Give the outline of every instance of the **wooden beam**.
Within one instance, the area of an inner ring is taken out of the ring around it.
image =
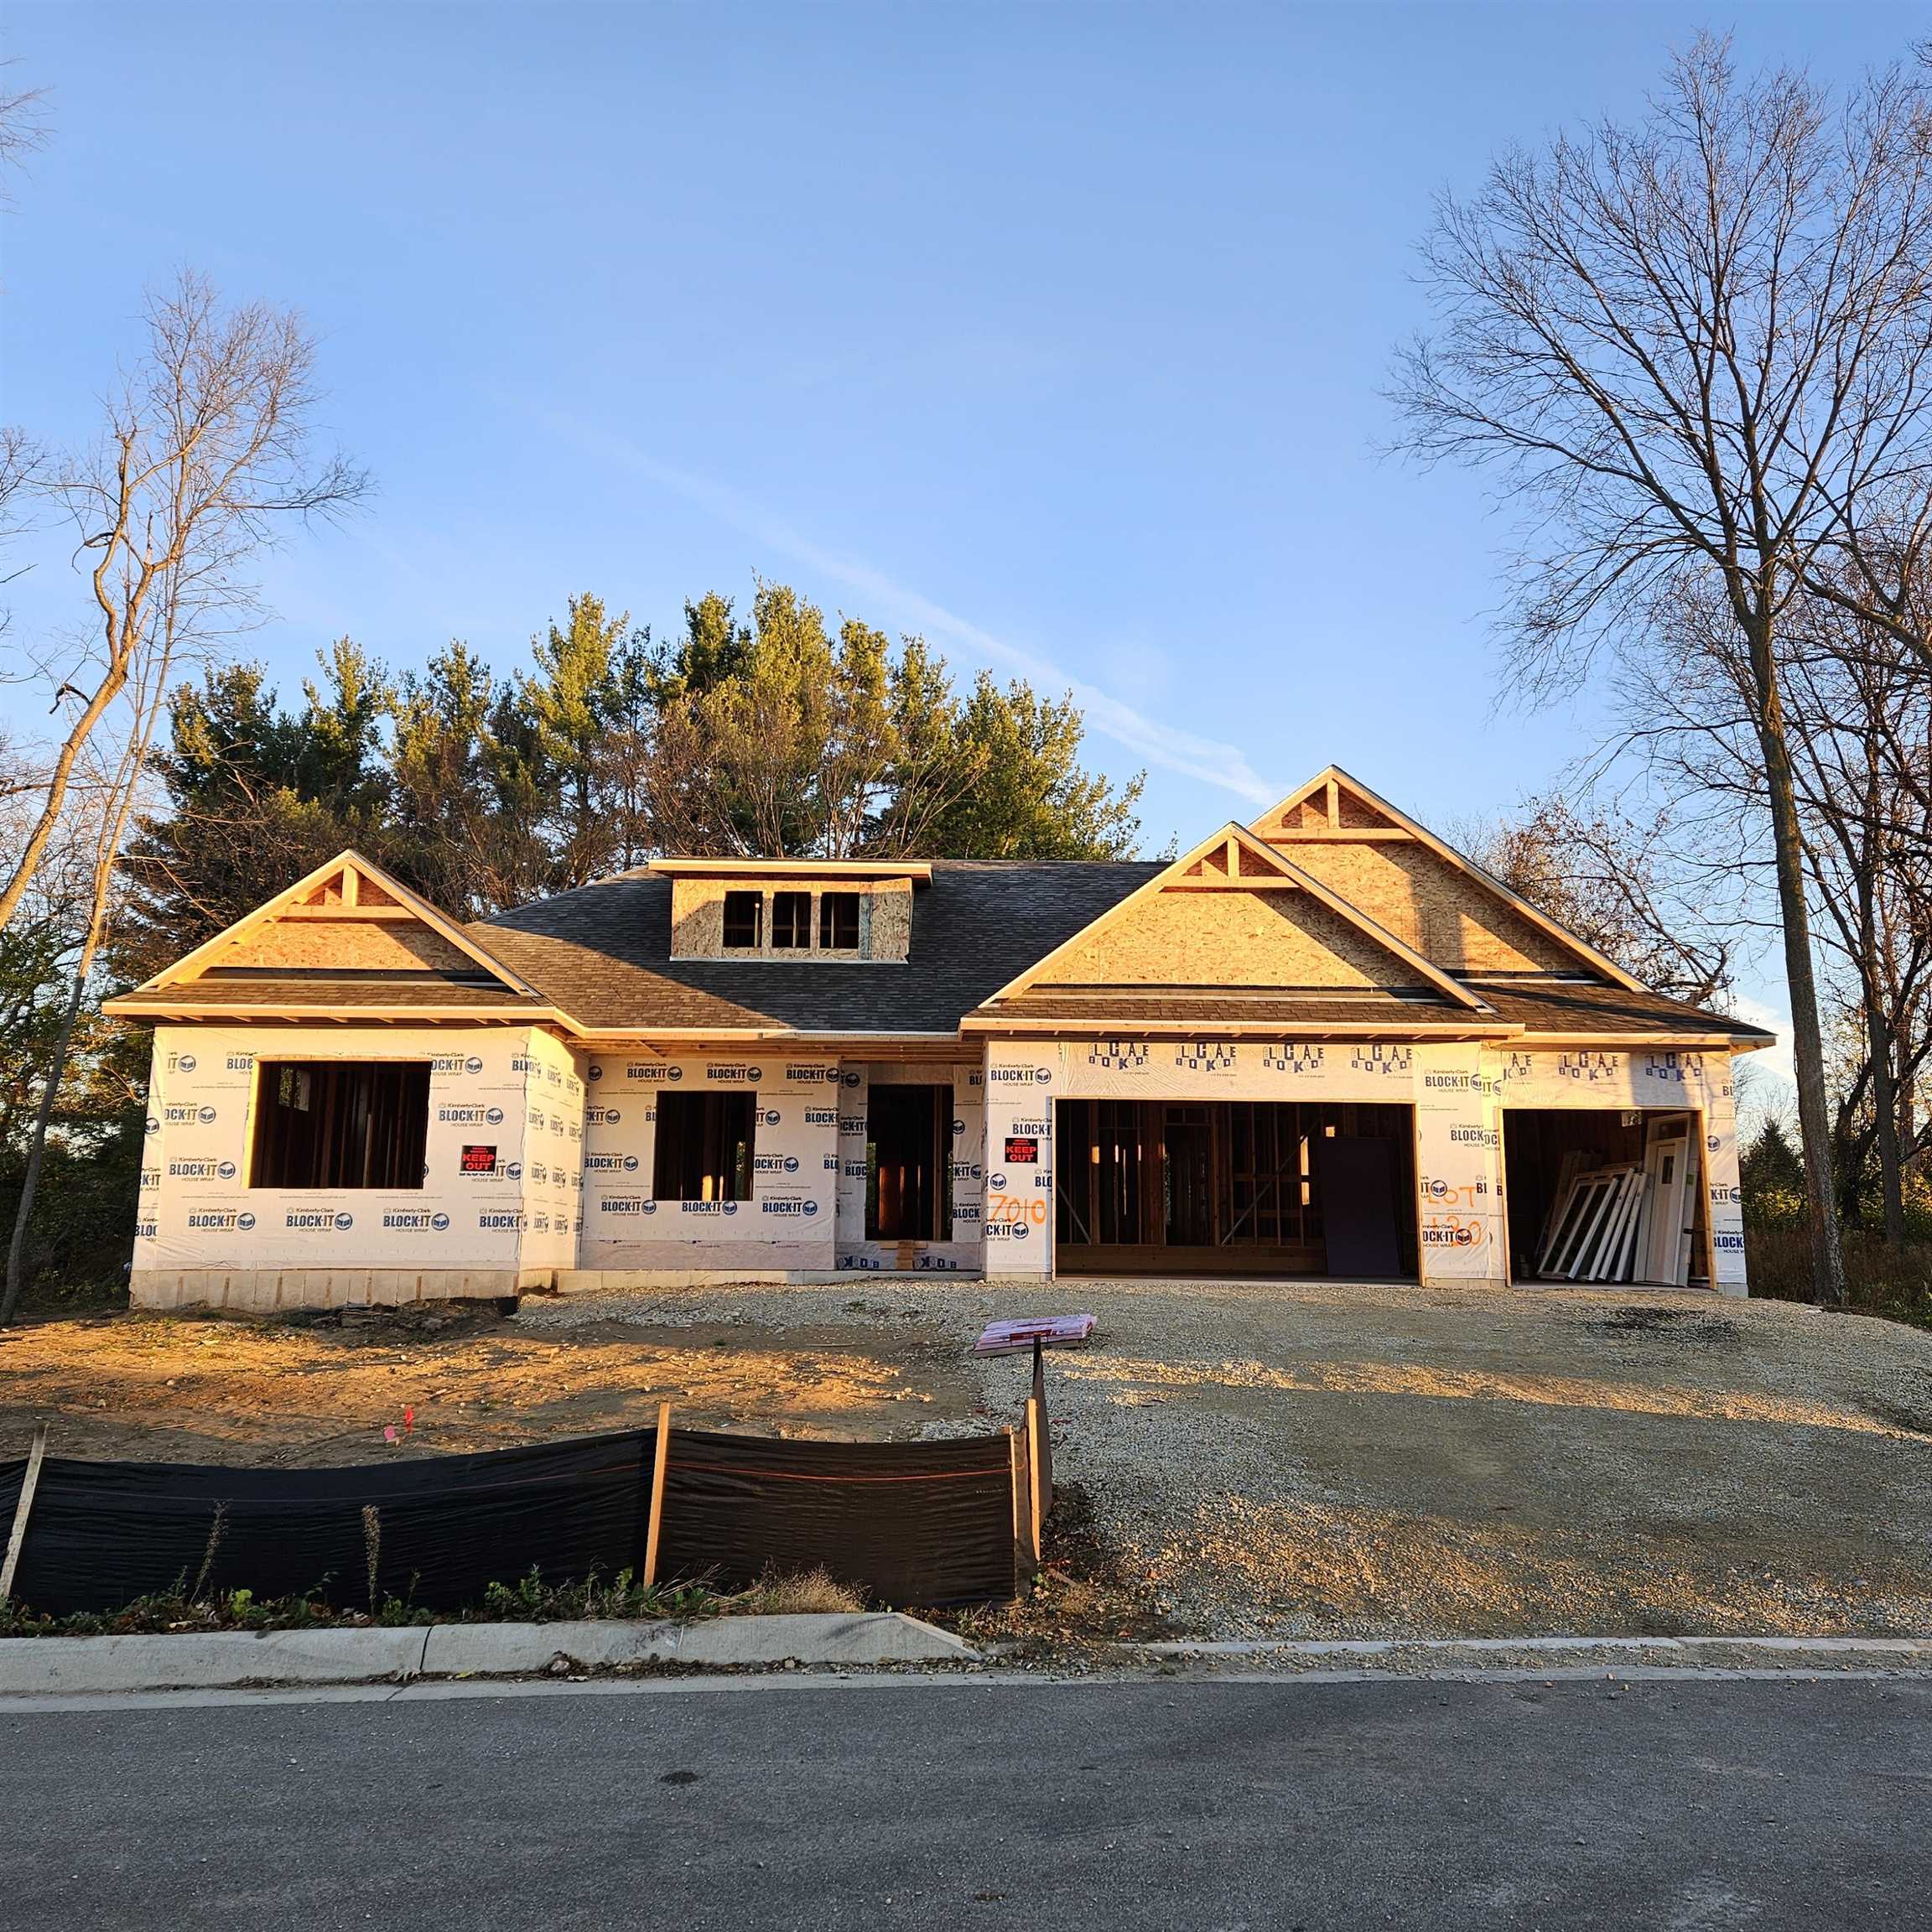
[[[336,902],[312,902],[288,907],[275,917],[273,922],[325,921],[360,922],[382,922],[420,923],[417,915],[407,907],[346,900]]]
[[[1283,827],[1267,834],[1269,844],[1278,845],[1301,842],[1325,844],[1363,842],[1417,843],[1414,835],[1405,828],[1392,827]]]
[[[1330,776],[1326,783],[1326,814],[1330,828],[1338,828],[1341,825],[1338,783],[1335,777]]]
[[[657,1579],[662,1514],[671,1430],[672,1405],[667,1402],[660,1404],[657,1415],[648,1517],[643,1582],[646,1590],[655,1587]]]
[[[1036,1569],[1041,1562],[1043,1552],[1042,1524],[1045,1512],[1041,1436],[1045,1426],[1042,1407],[1039,1400],[1030,1394],[1026,1407],[1028,1453],[1026,1477],[1030,1519],[1028,1547]]]
[[[48,1434],[48,1422],[42,1420],[37,1424],[23,1479],[3,1562],[0,1566],[0,1604],[10,1599],[44,1459]]]

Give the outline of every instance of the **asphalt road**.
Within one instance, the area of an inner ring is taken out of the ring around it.
[[[795,1680],[767,1689],[12,1713],[0,1716],[0,1924],[28,1928],[495,1927],[1034,1928],[1451,1927],[1898,1928],[1932,1924],[1932,1683],[1925,1680],[1266,1683],[813,1685]]]

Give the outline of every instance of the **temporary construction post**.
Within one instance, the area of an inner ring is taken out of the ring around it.
[[[48,1435],[48,1426],[44,1420],[37,1425],[23,1480],[3,1561],[0,1567],[0,1604],[10,1598],[42,1465]]]
[[[671,1433],[671,1404],[662,1402],[658,1408],[648,1514],[643,1583],[647,1590],[656,1587],[669,1446]]]

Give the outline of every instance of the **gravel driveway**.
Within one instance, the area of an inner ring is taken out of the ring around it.
[[[974,1284],[884,1278],[839,1287],[748,1286],[526,1302],[517,1327],[732,1326],[752,1339],[804,1330],[870,1337],[909,1391],[920,1374],[891,1343],[914,1321],[966,1346],[987,1318],[1090,1308],[1100,1319],[1093,1346],[1049,1357],[1057,1472],[1087,1490],[1097,1531],[1124,1574],[1145,1581],[1177,1631],[1205,1638],[1592,1633],[1923,1632],[1932,1630],[1932,1333],[1791,1305],[1668,1294],[1117,1281],[1058,1285],[1038,1308]],[[1026,1378],[1018,1358],[972,1363],[982,1410],[965,1419],[903,1400],[882,1419],[880,1434],[954,1433],[1010,1420]],[[933,1377],[957,1385],[956,1361],[933,1362]]]

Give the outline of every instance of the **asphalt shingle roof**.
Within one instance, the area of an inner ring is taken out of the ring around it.
[[[1689,1035],[1726,1035],[1741,1041],[1772,1041],[1776,1036],[1748,1022],[1661,995],[1603,984],[1530,983],[1514,985],[1478,981],[1472,987],[1504,1019],[1521,1023],[1532,1032],[1566,1035],[1680,1032]]]
[[[653,875],[625,875],[507,911],[469,928],[480,945],[581,1024],[597,1031],[775,1028],[824,1033],[951,1033],[993,994],[1163,870],[1160,863],[1002,863],[933,860],[931,884],[916,892],[908,963],[830,964],[816,962],[685,960],[670,958],[670,880]],[[1372,995],[1339,1000],[1312,991],[1162,989],[1038,988],[1002,1010],[1015,1017],[1180,1023],[1272,1019],[1285,1028],[1377,1021],[1481,1025],[1488,1016],[1449,1005]],[[1602,984],[1481,982],[1474,987],[1498,1019],[1541,1033],[1602,1036],[1668,1032],[1769,1040],[1762,1029],[1661,995]]]
[[[1341,997],[1315,992],[1182,987],[1158,989],[1053,986],[1028,989],[1014,1000],[981,1015],[1090,1025],[1104,1028],[1114,1022],[1171,1027],[1240,1023],[1292,1028],[1323,1026],[1408,1027],[1481,1026],[1491,1017],[1442,999],[1410,999],[1374,991]]]
[[[932,860],[931,884],[915,892],[909,963],[861,964],[673,959],[670,956],[670,881],[649,875],[608,880],[498,915],[468,928],[476,942],[579,1022],[595,1030],[781,1027],[810,1032],[953,1033],[962,1016],[1164,869],[1159,862],[1010,863]]]
[[[123,995],[115,1002],[115,1010],[132,1014],[148,1009],[165,1012],[190,1008],[277,1010],[288,1007],[335,1007],[373,1011],[460,1008],[480,1014],[540,1015],[548,1010],[545,1002],[502,986],[467,979],[392,979],[378,975],[351,977],[293,969],[272,976],[234,977],[214,969],[180,986]]]

